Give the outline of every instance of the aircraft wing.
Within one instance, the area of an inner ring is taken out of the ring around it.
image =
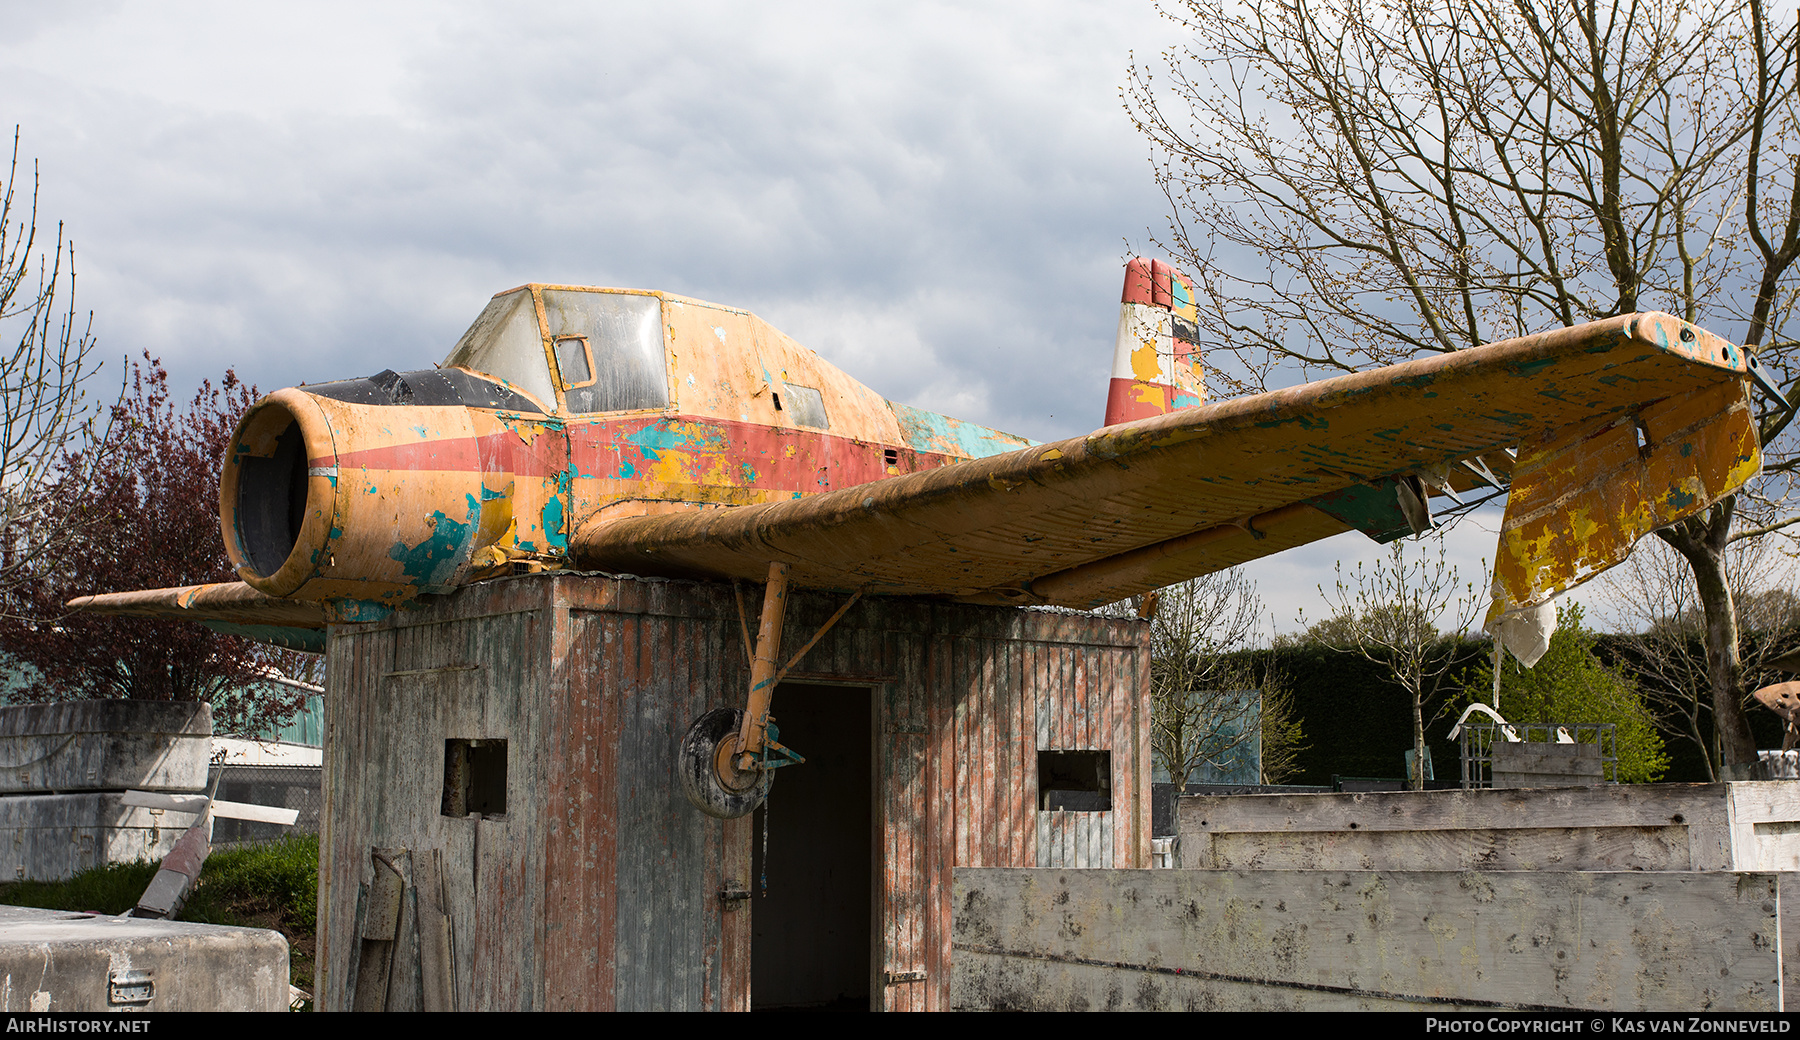
[[[1410,531],[1403,514],[1401,484],[1476,484],[1475,472],[1507,466],[1506,447],[1518,450],[1494,587],[1499,612],[1527,608],[1621,560],[1638,537],[1700,510],[1756,475],[1761,457],[1746,388],[1751,362],[1738,347],[1665,314],[1626,316],[1107,427],[1086,436],[790,501],[616,520],[576,532],[570,547],[578,567],[629,573],[763,579],[771,561],[787,561],[792,584],[892,594],[945,595],[977,602],[1094,607],[1355,528],[1384,541]]]
[[[1110,426],[1092,434],[798,499],[595,522],[577,528],[570,540],[571,563],[584,570],[762,581],[772,561],[789,563],[791,584],[896,595],[943,595],[971,602],[1092,607],[1353,529],[1385,542],[1420,527],[1428,489],[1511,485],[1494,580],[1495,614],[1524,611],[1620,560],[1642,535],[1701,510],[1756,475],[1761,457],[1746,388],[1754,363],[1740,348],[1667,315],[1646,312]],[[357,620],[340,606],[276,599],[233,584],[84,597],[75,608],[201,620],[216,628],[290,645],[333,620]]]
[[[325,604],[269,597],[240,581],[79,597],[68,605],[75,609],[125,616],[196,621],[225,634],[240,635],[292,649],[320,652],[324,647],[323,630],[329,618]]]

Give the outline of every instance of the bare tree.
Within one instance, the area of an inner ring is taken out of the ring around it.
[[[1410,782],[1413,790],[1424,789],[1426,704],[1438,702],[1447,689],[1446,676],[1459,659],[1455,651],[1475,619],[1480,602],[1473,583],[1460,582],[1457,568],[1448,564],[1441,538],[1434,554],[1423,545],[1415,556],[1406,550],[1409,541],[1394,541],[1388,554],[1366,568],[1360,563],[1347,581],[1339,564],[1334,591],[1320,590],[1333,609],[1332,624],[1313,627],[1334,648],[1355,653],[1386,668],[1409,697],[1412,712],[1414,762]]]
[[[1206,766],[1224,767],[1260,735],[1261,704],[1258,697],[1245,695],[1258,683],[1248,663],[1231,655],[1249,649],[1256,640],[1263,608],[1252,581],[1237,567],[1163,589],[1156,594],[1152,617],[1152,744],[1178,791],[1184,791],[1192,773]]]
[[[47,250],[38,239],[38,180],[33,164],[29,201],[23,196],[19,166],[19,136],[16,128],[9,170],[0,199],[0,461],[0,613],[11,613],[15,591],[73,551],[91,517],[56,508],[58,501],[83,494],[104,454],[95,449],[106,441],[102,428],[113,401],[89,398],[86,385],[101,367],[93,359],[92,313],[81,315],[75,307],[74,247],[58,224],[55,241]]]
[[[1192,44],[1132,70],[1126,108],[1154,147],[1157,176],[1175,211],[1166,248],[1195,273],[1216,391],[1263,389],[1276,371],[1347,371],[1646,308],[1660,308],[1719,331],[1736,324],[1767,369],[1786,377],[1795,343],[1783,331],[1793,312],[1800,223],[1800,131],[1795,119],[1800,26],[1773,27],[1761,0],[1604,2],[1581,0],[1184,0],[1169,15],[1192,33]],[[1723,562],[1732,536],[1787,524],[1786,511],[1734,529],[1739,496],[1658,534],[1687,560],[1706,619],[1707,674],[1726,765],[1753,764],[1755,748],[1739,704],[1738,629]],[[1800,386],[1792,386],[1787,408],[1762,417],[1765,448],[1787,427]],[[1787,475],[1800,460],[1787,451],[1770,453],[1767,470]]]
[[[1700,753],[1709,779],[1719,778],[1721,757],[1713,720],[1706,646],[1706,616],[1685,561],[1668,547],[1653,543],[1601,578],[1606,616],[1613,628],[1629,633],[1621,643],[1622,663],[1634,677],[1664,734],[1689,741]],[[1726,568],[1742,634],[1739,660],[1743,681],[1740,708],[1752,711],[1746,691],[1791,677],[1768,666],[1770,661],[1793,648],[1800,631],[1800,599],[1791,590],[1796,575],[1793,563],[1769,539],[1740,537],[1729,543]]]

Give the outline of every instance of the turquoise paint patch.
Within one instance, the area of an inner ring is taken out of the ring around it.
[[[542,511],[541,518],[548,551],[559,554],[567,553],[568,537],[564,522],[564,495],[567,491],[567,473],[559,475],[559,494],[550,498]]]
[[[1395,386],[1416,388],[1428,386],[1435,382],[1435,376],[1431,374],[1425,374],[1417,376],[1396,379],[1391,382]]]
[[[912,450],[971,458],[982,458],[1036,445],[1040,442],[969,423],[936,413],[889,401],[889,406],[899,423],[904,441]]]
[[[1690,442],[1684,442],[1681,447],[1680,455],[1684,458],[1691,456],[1694,450],[1694,445]]]
[[[746,485],[753,484],[758,478],[758,474],[754,467],[748,463],[743,463],[740,467],[740,474],[742,482]]]
[[[1178,408],[1192,407],[1200,405],[1203,401],[1196,395],[1183,392],[1177,392],[1174,396],[1173,407]]]
[[[1266,420],[1256,424],[1258,428],[1269,429],[1277,428],[1290,424],[1298,425],[1302,429],[1313,431],[1325,431],[1329,429],[1329,420],[1323,415],[1300,415],[1281,419]]]
[[[483,502],[504,499],[510,497],[509,492],[491,490],[484,485],[481,489],[481,498]]]
[[[377,622],[385,619],[393,613],[393,608],[376,602],[346,599],[326,601],[329,608],[341,621],[353,623]]]
[[[409,547],[402,542],[391,547],[388,556],[401,564],[404,572],[414,585],[428,591],[450,588],[471,546],[473,531],[481,509],[475,495],[465,495],[469,508],[468,522],[460,522],[439,511],[433,513],[435,523],[432,534],[415,546]]]
[[[1354,484],[1340,490],[1306,499],[1304,503],[1312,506],[1363,533],[1379,544],[1386,544],[1411,533],[1411,528],[1400,509],[1395,478],[1386,478],[1375,484]]]
[[[236,636],[278,647],[312,653],[324,653],[326,648],[326,634],[324,630],[281,626],[236,624],[206,619],[202,624],[209,629],[222,634]]]
[[[696,423],[683,423],[679,429],[673,428],[667,420],[659,420],[621,438],[624,443],[635,445],[649,462],[659,461],[661,452],[680,450],[704,450],[723,451],[726,446],[724,431],[718,428]]]
[[[1697,500],[1696,496],[1679,488],[1672,487],[1665,500],[1671,508],[1679,510],[1687,508],[1694,504]]]
[[[1510,373],[1516,376],[1531,376],[1555,364],[1557,359],[1553,357],[1549,358],[1542,358],[1534,361],[1518,363],[1510,366]]]

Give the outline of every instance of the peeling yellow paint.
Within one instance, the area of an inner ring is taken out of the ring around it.
[[[1656,529],[1697,514],[1756,475],[1761,467],[1760,446],[1744,383],[1734,380],[1655,402],[1633,417],[1610,417],[1566,428],[1547,442],[1523,445],[1516,465],[1493,578],[1494,602],[1486,620],[1490,627],[1504,614],[1542,603],[1623,560],[1637,540]],[[1656,434],[1655,443],[1639,446],[1638,423]]]
[[[1161,379],[1161,368],[1154,340],[1144,340],[1141,347],[1131,352],[1131,364],[1134,377],[1140,381],[1155,382]]]

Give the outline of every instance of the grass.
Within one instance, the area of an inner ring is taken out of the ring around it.
[[[313,983],[319,850],[317,835],[297,835],[274,842],[216,851],[207,858],[196,886],[178,917],[183,921],[274,929],[282,933],[290,947],[290,976],[292,984],[310,992]],[[117,915],[133,907],[159,868],[157,863],[139,862],[93,868],[62,882],[26,881],[0,885],[0,904]]]

